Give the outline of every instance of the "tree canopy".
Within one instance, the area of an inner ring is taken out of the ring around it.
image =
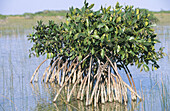
[[[139,69],[140,66],[142,70],[148,71],[149,69],[148,64],[151,64],[153,68],[157,69],[160,66],[157,64],[157,60],[163,57],[163,48],[160,48],[158,52],[154,49],[155,44],[159,42],[156,38],[156,35],[153,28],[154,24],[151,21],[149,12],[146,10],[141,10],[138,8],[133,9],[133,6],[128,6],[122,7],[118,2],[114,8],[110,7],[102,7],[97,11],[92,10],[94,4],[89,5],[86,1],[85,4],[81,9],[71,7],[66,17],[66,22],[58,24],[54,23],[54,21],[49,21],[48,25],[44,25],[42,21],[38,21],[38,25],[34,27],[35,33],[31,34],[28,39],[35,43],[31,49],[31,54],[36,54],[36,56],[43,55],[47,54],[47,58],[54,58],[60,56],[62,56],[67,59],[72,60],[78,56],[80,61],[86,56],[90,53],[96,57],[100,58],[101,60],[106,61],[104,55],[109,55],[109,57],[113,57],[117,62],[122,62],[126,65],[135,63]]]

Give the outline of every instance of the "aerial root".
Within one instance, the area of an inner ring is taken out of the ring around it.
[[[141,100],[141,97],[137,94],[133,79],[128,68],[124,65],[124,69],[127,75],[128,81],[129,79],[130,86],[123,81],[118,71],[116,62],[112,62],[106,55],[104,56],[108,59],[105,63],[101,62],[97,57],[97,61],[94,65],[94,59],[92,56],[88,55],[81,61],[79,61],[77,57],[72,61],[65,60],[65,61],[61,58],[54,60],[52,64],[47,67],[43,75],[42,80],[43,82],[45,79],[45,83],[50,82],[50,83],[54,83],[54,82],[60,85],[60,89],[58,90],[53,102],[55,102],[63,89],[67,89],[67,102],[71,102],[70,101],[71,96],[75,93],[77,99],[81,100],[85,100],[86,107],[87,106],[93,104],[94,104],[95,108],[99,102],[103,103],[116,101],[120,103],[124,103],[126,105],[128,100],[127,95],[127,89],[129,89],[131,93],[131,98],[132,96],[137,97]],[[89,64],[87,68],[82,68],[81,66],[83,62],[89,60]],[[44,60],[37,68],[35,72],[32,77],[34,77],[42,64],[47,60]],[[80,89],[76,90],[77,86]],[[33,80],[33,78],[31,78],[31,83]],[[114,73],[111,73],[113,69]]]
[[[33,80],[33,78],[36,83],[38,80],[37,78],[34,79],[35,75],[37,75],[36,77],[38,77],[38,72],[39,69],[43,63],[47,60],[49,59],[46,59],[41,63],[40,64],[36,69],[33,74],[30,81],[31,84]]]

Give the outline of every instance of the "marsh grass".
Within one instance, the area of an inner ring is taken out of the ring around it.
[[[160,21],[156,24],[164,26],[169,26],[170,24],[170,13],[156,13],[154,14],[156,18],[157,17],[159,20]]]
[[[33,29],[31,28],[37,24],[37,21],[42,20],[44,24],[48,24],[48,21],[51,20],[56,21],[54,22],[58,23],[62,21],[64,22],[63,16],[37,16],[33,18],[26,18],[22,16],[10,16],[5,19],[3,20],[0,20],[0,38],[3,35],[15,35],[24,33],[24,30]]]
[[[141,104],[137,107],[141,110],[139,111],[155,111],[153,110],[169,111],[170,109],[169,110],[170,99],[170,95],[169,91],[170,91],[168,86],[169,84],[169,80],[168,76],[163,78],[161,76],[161,80],[157,80],[159,79],[157,77],[155,81],[154,82],[155,84],[148,90],[144,89],[143,91],[142,87],[143,87],[140,81],[141,87],[140,85],[141,89],[141,96],[143,100],[142,102],[141,100]]]
[[[170,109],[169,107],[170,103],[170,97],[169,88],[167,84],[170,84],[169,81],[168,77],[165,78],[168,78],[163,80],[161,77],[161,82],[158,86],[159,90],[159,95],[161,95],[160,98],[161,103],[161,107],[162,111],[169,111]]]

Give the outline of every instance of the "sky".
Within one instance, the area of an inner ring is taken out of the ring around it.
[[[0,0],[0,14],[7,15],[23,14],[27,12],[28,13],[34,13],[39,11],[50,10],[67,10],[72,6],[75,8],[80,8],[83,6],[84,0]],[[145,8],[150,10],[151,11],[169,10],[170,10],[170,0],[87,0],[90,4],[94,3],[95,5],[93,9],[96,10],[97,10],[102,6],[100,5],[107,6],[116,6],[114,5],[118,2],[117,1],[122,5],[133,5],[137,8]]]

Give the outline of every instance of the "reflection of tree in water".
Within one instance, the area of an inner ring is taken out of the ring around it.
[[[43,90],[43,96],[44,94],[48,96],[48,100],[47,98],[43,98],[42,93],[41,95],[42,91],[41,93],[39,86],[39,83],[38,83],[33,84],[35,85],[31,84],[32,90],[32,94],[34,95],[35,99],[35,104],[36,104],[34,108],[32,108],[33,110],[38,111],[55,111],[56,109],[56,108],[53,104],[49,102],[49,100],[51,97],[51,92],[52,94],[51,88],[47,85],[49,84],[42,84],[43,87],[41,88],[45,88]],[[49,91],[48,89],[49,87]]]
[[[64,110],[70,111],[74,110],[75,111],[128,111],[130,109],[132,111],[136,110],[138,105],[136,101],[129,101],[127,105],[124,105],[117,102],[111,102],[113,103],[108,102],[104,104],[99,103],[95,108],[94,105],[90,106],[85,106],[85,102],[81,101],[76,99],[77,95],[77,91],[74,92],[70,102],[68,103],[65,95],[67,94],[67,89],[71,88],[69,87],[64,87],[66,88],[62,91],[60,96],[56,102],[54,103],[51,102],[45,98],[42,97],[40,91],[40,87],[39,89],[38,83],[33,84],[35,85],[31,84],[33,92],[32,92],[33,94],[36,98],[36,108],[35,106],[34,110],[39,111],[59,111],[61,110],[66,111]],[[42,85],[43,87],[44,93],[47,93],[47,95],[51,101],[52,101],[56,93],[59,89],[59,86],[54,83],[48,84],[43,83]],[[79,88],[75,89],[78,90],[78,89]]]

